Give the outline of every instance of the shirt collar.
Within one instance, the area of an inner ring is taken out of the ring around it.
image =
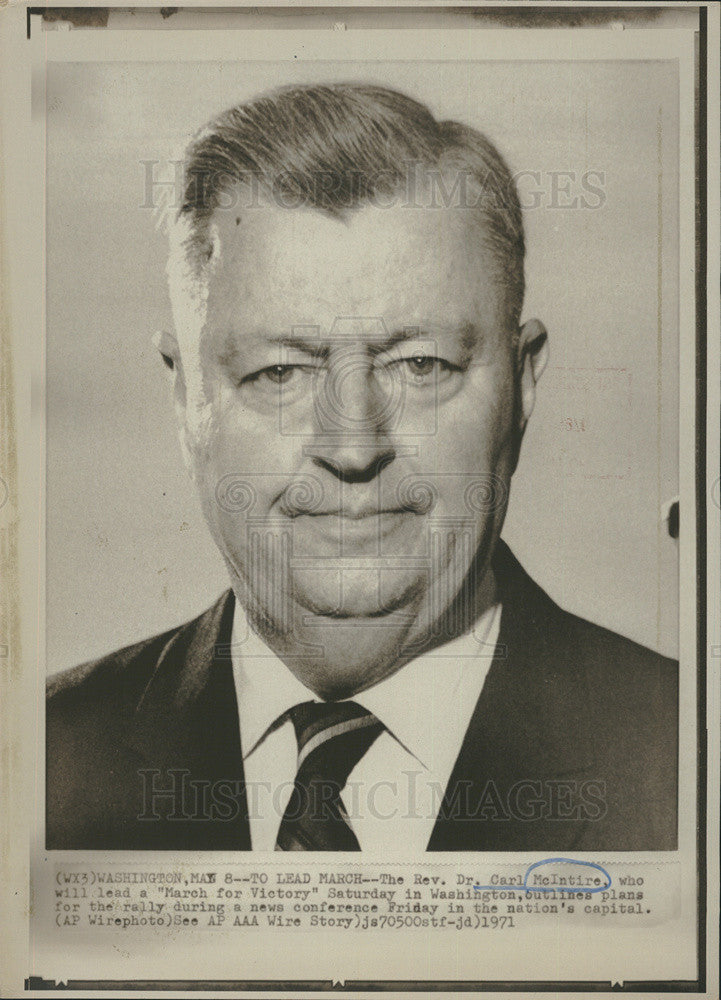
[[[352,698],[379,718],[394,737],[427,769],[433,772],[444,770],[454,762],[447,757],[451,752],[455,759],[491,663],[500,621],[500,605],[495,604],[484,612],[471,633],[465,634],[410,661],[399,670],[365,691]]]
[[[294,705],[311,700],[319,700],[314,692],[302,684],[275,653],[270,649],[250,626],[243,608],[236,599],[232,635],[232,660],[238,705],[242,749],[244,758],[250,754],[278,719]]]
[[[500,603],[488,608],[474,626],[473,630],[410,661],[397,671],[351,699],[373,713],[387,729],[423,767],[434,773],[449,768],[455,758],[491,663],[500,624]],[[247,757],[290,708],[305,701],[320,701],[315,693],[301,682],[251,628],[241,604],[236,600],[232,639],[232,661],[237,696],[243,756]]]

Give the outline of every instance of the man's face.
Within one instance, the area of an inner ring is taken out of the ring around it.
[[[398,645],[431,629],[455,596],[478,550],[486,567],[502,525],[519,429],[515,414],[516,360],[512,333],[504,324],[490,257],[480,244],[477,221],[468,209],[362,208],[341,221],[316,212],[266,205],[215,213],[217,258],[209,277],[204,324],[197,339],[181,345],[177,397],[185,451],[211,532],[228,565],[236,592],[257,620],[281,636],[313,624],[337,628],[357,652],[359,646]]]

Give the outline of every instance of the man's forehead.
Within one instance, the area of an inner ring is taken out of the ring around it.
[[[444,314],[450,326],[470,320],[467,300],[490,283],[491,259],[482,249],[477,222],[468,208],[425,208],[397,205],[385,208],[371,204],[352,211],[340,218],[310,208],[286,208],[262,202],[249,208],[217,210],[213,217],[217,257],[209,282],[208,307],[222,319],[227,309],[260,310],[262,314],[290,313],[295,323],[317,323],[321,314],[330,323],[336,316],[402,314],[411,322],[430,312]]]
[[[378,268],[385,259],[412,257],[417,263],[439,261],[439,252],[444,251],[446,256],[482,249],[481,226],[478,212],[470,207],[458,205],[432,207],[398,202],[387,205],[371,203],[335,215],[312,207],[288,208],[265,199],[251,206],[216,210],[212,219],[224,258],[276,265],[280,268],[296,267],[326,258],[334,264],[334,273],[350,274]]]

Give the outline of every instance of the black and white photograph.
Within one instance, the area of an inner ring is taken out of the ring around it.
[[[674,516],[678,516],[677,367],[676,69],[663,63],[645,68],[633,105],[624,100],[639,67],[591,64],[569,66],[531,64],[408,69],[397,65],[298,67],[289,82],[281,65],[252,74],[242,67],[57,67],[48,76],[48,497],[48,642],[108,647],[104,627],[133,641],[51,678],[47,718],[47,847],[73,849],[380,850],[673,850],[677,844],[678,687]],[[168,94],[200,85],[222,109],[199,126],[178,161],[155,162]],[[184,576],[204,576],[215,545],[229,584],[208,610],[178,625]],[[183,533],[176,493],[183,461],[208,531]],[[539,569],[537,583],[504,536],[504,520],[512,506],[517,543]],[[88,194],[88,157],[102,169],[103,202]],[[161,608],[145,611],[140,594],[162,576]],[[131,634],[141,613],[167,625],[153,636]],[[68,295],[68,268],[76,269],[85,260],[83,286]],[[173,315],[157,330],[148,327],[166,296]],[[117,121],[133,106],[134,147]],[[149,255],[156,221],[169,246]],[[553,360],[548,405],[534,414]],[[526,305],[526,251],[536,287]],[[525,490],[513,489],[528,450]],[[167,429],[173,411],[180,447]],[[107,142],[119,133],[124,157]]]

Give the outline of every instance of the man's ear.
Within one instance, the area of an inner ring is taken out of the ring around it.
[[[537,319],[530,319],[520,327],[517,345],[517,366],[519,399],[518,416],[520,437],[524,432],[528,421],[534,408],[536,395],[536,385],[546,366],[549,356],[548,338],[545,326]]]
[[[153,344],[159,352],[164,363],[170,370],[178,370],[180,362],[180,355],[178,342],[175,336],[165,331],[156,331],[153,336],[152,340]]]
[[[171,370],[173,377],[174,406],[181,448],[186,467],[191,471],[190,455],[187,445],[186,410],[186,387],[179,346],[176,337],[167,331],[157,331],[153,337],[153,343],[159,352],[166,367]]]

